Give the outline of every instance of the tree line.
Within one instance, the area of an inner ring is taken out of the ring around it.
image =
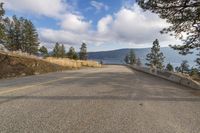
[[[83,43],[80,49],[80,53],[77,53],[73,47],[70,47],[69,51],[67,53],[65,50],[65,46],[62,44],[56,43],[53,49],[53,50],[52,54],[49,54],[48,49],[44,46],[39,47],[40,44],[37,31],[34,25],[31,21],[27,19],[22,17],[19,18],[15,15],[11,18],[3,16],[5,15],[5,11],[3,7],[3,3],[0,3],[0,43],[1,43],[10,51],[19,51],[31,54],[37,55],[39,54],[45,57],[50,56],[52,56],[58,58],[64,58],[66,57],[72,59],[76,59],[87,60],[87,47],[85,43]]]
[[[165,67],[164,62],[165,57],[163,53],[163,52],[160,51],[160,47],[158,39],[156,39],[153,43],[153,45],[150,52],[146,55],[146,59],[147,63],[145,63],[145,65],[153,69],[164,70],[170,71],[173,72],[175,71],[178,72],[190,74],[191,76],[199,74],[200,68],[199,64],[197,62],[197,68],[191,68],[190,70],[190,65],[189,65],[187,60],[183,60],[179,67],[174,68],[172,64],[170,63],[168,63]],[[134,65],[141,66],[142,64],[139,57],[136,60],[136,54],[135,56],[134,50],[130,50],[129,54],[126,55],[124,61],[128,64]]]
[[[14,15],[12,18],[6,17],[4,18],[5,11],[3,8],[3,3],[1,3],[0,6],[0,37],[1,43],[3,43],[6,48],[11,51],[16,51],[21,50],[19,51],[26,52],[32,54],[37,54],[38,50],[39,44],[38,34],[35,27],[31,21],[27,19],[22,17],[18,18],[18,17]]]
[[[76,60],[80,59],[81,60],[87,60],[88,56],[87,51],[87,47],[86,43],[82,43],[82,45],[81,45],[79,53],[76,52],[74,47],[70,47],[68,52],[65,51],[65,48],[63,44],[56,43],[53,49],[53,51],[51,55],[46,55],[48,54],[47,49],[43,46],[44,47],[40,48],[40,52],[45,56],[52,56],[58,58],[68,58]],[[42,52],[43,51],[45,52]]]

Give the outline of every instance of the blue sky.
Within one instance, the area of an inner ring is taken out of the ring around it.
[[[19,17],[23,16],[31,20],[32,20],[38,31],[41,45],[44,45],[50,49],[52,49],[55,43],[58,42],[64,44],[68,48],[71,46],[75,47],[78,50],[82,42],[86,42],[88,45],[88,50],[91,51],[110,50],[122,48],[136,48],[151,47],[153,40],[159,38],[161,46],[167,46],[170,44],[181,43],[173,38],[167,35],[160,35],[159,31],[163,28],[170,25],[165,22],[165,20],[161,20],[158,16],[149,12],[145,12],[136,4],[134,0],[0,0],[0,2],[5,2],[6,15],[10,17],[15,14]]]

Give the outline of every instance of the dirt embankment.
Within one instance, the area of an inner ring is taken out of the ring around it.
[[[10,55],[2,53],[0,53],[0,79],[2,78],[6,78],[13,77],[30,75],[46,73],[51,72],[60,71],[69,69],[70,68],[66,67],[59,65],[51,63],[48,62],[40,59],[26,57],[20,56]]]

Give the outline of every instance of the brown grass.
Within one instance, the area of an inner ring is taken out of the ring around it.
[[[31,56],[29,57],[28,55],[20,54],[4,53],[0,52],[0,68],[1,66],[0,73],[0,78],[6,78],[13,77],[30,75],[46,73],[73,69],[78,69],[82,67],[101,67],[101,65],[94,61],[79,61],[67,59],[61,59],[53,58],[41,59],[35,56]]]
[[[200,76],[199,75],[195,75],[191,77],[192,79],[200,83]]]
[[[45,61],[59,65],[67,67],[72,68],[78,69],[82,67],[101,67],[101,66],[98,62],[94,61],[87,61],[77,60],[73,60],[66,58],[57,58],[49,57],[45,59]]]

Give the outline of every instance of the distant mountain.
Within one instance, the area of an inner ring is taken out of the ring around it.
[[[88,54],[88,58],[94,60],[100,61],[101,60],[106,64],[123,64],[124,62],[124,57],[128,54],[131,49],[120,49],[118,50],[107,51],[93,52],[89,52]],[[194,50],[194,54],[185,56],[178,54],[178,52],[168,47],[163,47],[165,48],[161,48],[161,50],[164,54],[165,58],[165,64],[166,64],[170,62],[174,66],[180,66],[182,60],[187,60],[189,63],[191,67],[196,65],[195,64],[194,60],[196,59],[196,57],[197,52],[198,51]],[[135,52],[136,56],[140,58],[143,64],[147,63],[146,62],[146,55],[150,52],[150,48],[142,48],[140,49],[133,49]]]

